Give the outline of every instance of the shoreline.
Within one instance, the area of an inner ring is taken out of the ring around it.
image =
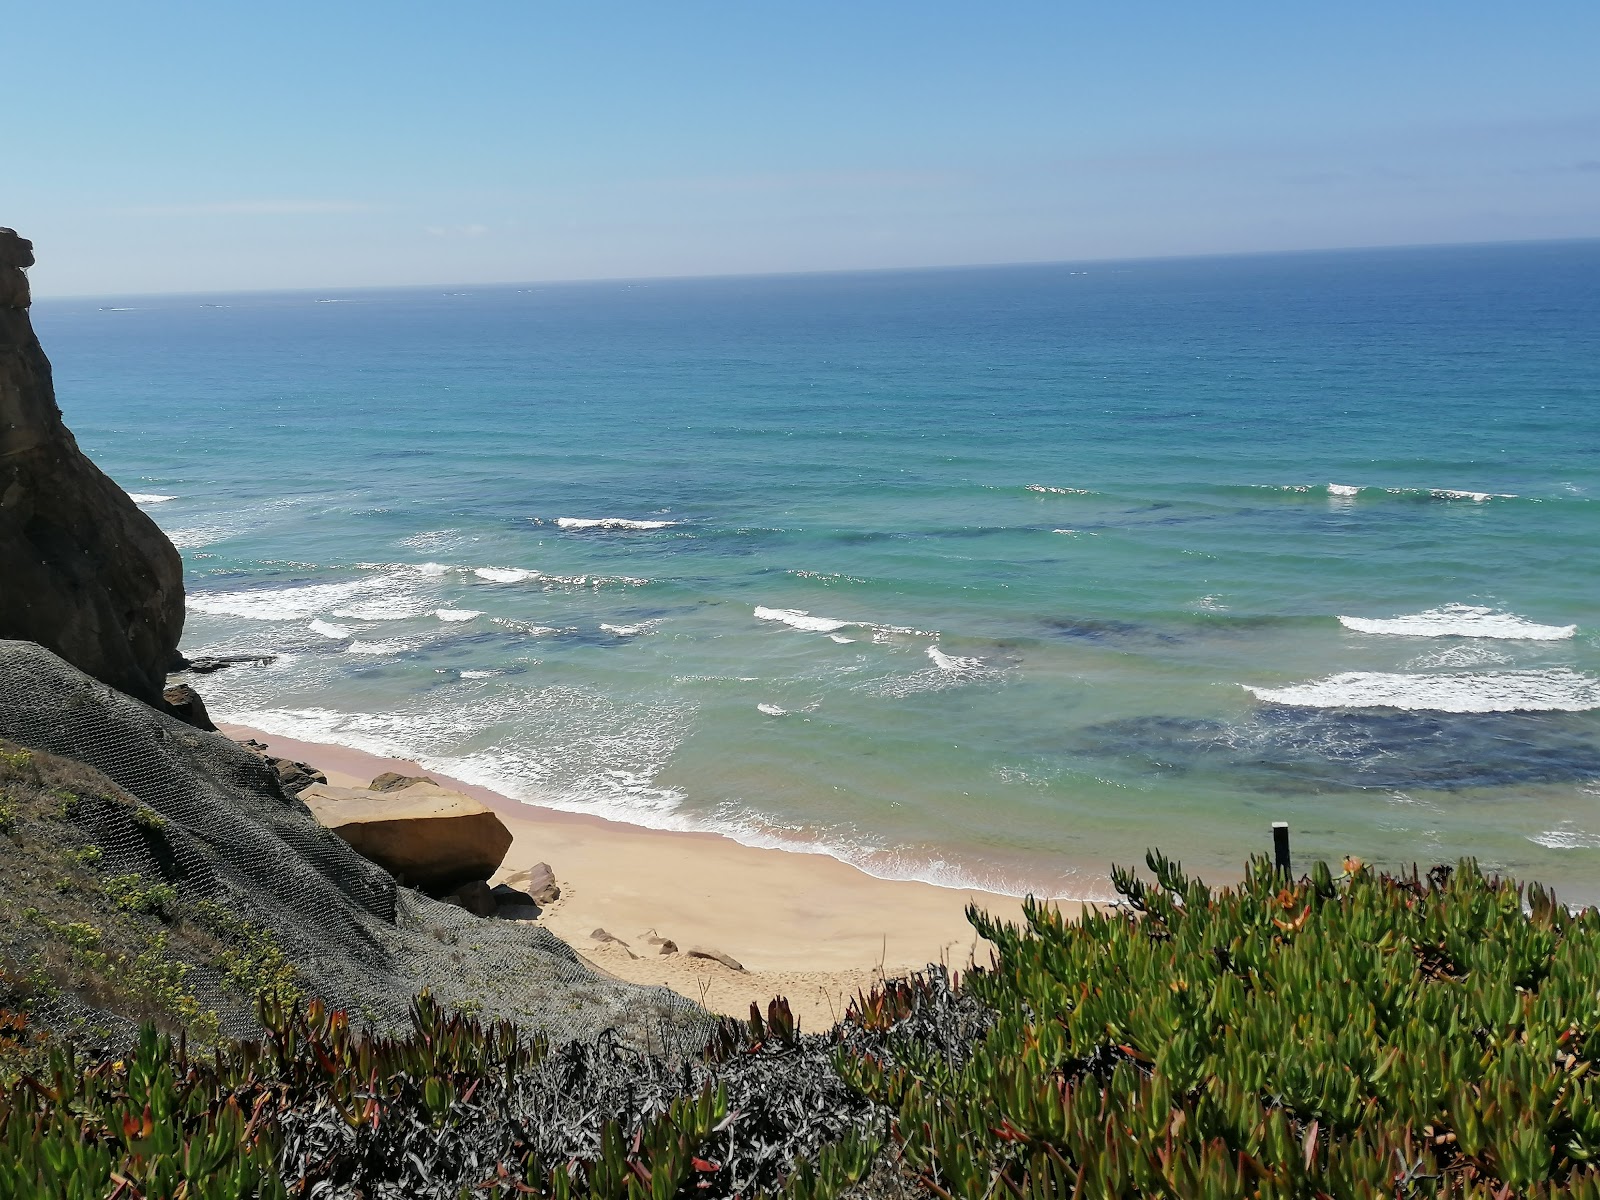
[[[262,741],[274,755],[305,762],[326,774],[331,785],[363,787],[385,770],[427,776],[486,804],[505,822],[514,840],[495,879],[540,862],[549,863],[563,894],[538,919],[598,970],[631,982],[666,986],[714,1011],[740,1017],[777,995],[786,995],[805,1028],[818,1032],[833,1025],[854,995],[884,978],[939,962],[957,971],[988,956],[964,913],[969,902],[1005,921],[1021,921],[1021,899],[998,893],[879,878],[828,855],[748,846],[717,833],[649,829],[591,815],[539,808],[411,763],[340,746],[271,735],[247,726],[218,722],[224,737]],[[738,972],[714,960],[688,958],[691,947],[703,947],[731,957],[745,968]],[[652,934],[675,941],[681,953],[662,955],[645,939]],[[1077,899],[1051,898],[1070,915],[1083,907]],[[604,942],[590,936],[601,928],[618,941]]]

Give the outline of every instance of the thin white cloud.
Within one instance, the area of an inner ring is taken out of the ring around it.
[[[442,238],[472,238],[484,236],[489,232],[489,227],[482,224],[466,224],[458,226],[425,226],[425,232],[431,236]]]
[[[122,215],[156,217],[226,216],[232,215],[253,216],[306,215],[372,212],[376,206],[367,203],[334,201],[260,200],[246,201],[136,206],[112,210]]]

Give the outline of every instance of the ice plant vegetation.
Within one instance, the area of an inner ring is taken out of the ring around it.
[[[965,985],[995,1013],[995,1024],[958,1070],[931,1056],[887,1067],[866,1056],[841,1064],[852,1084],[895,1111],[894,1130],[906,1166],[940,1196],[1224,1197],[1553,1196],[1600,1197],[1600,1112],[1593,1060],[1600,1049],[1600,914],[1570,913],[1543,890],[1485,878],[1471,862],[1407,877],[1378,874],[1351,860],[1337,879],[1323,863],[1307,878],[1288,883],[1264,861],[1253,861],[1241,886],[1213,891],[1153,853],[1154,887],[1119,869],[1113,878],[1127,906],[1070,920],[1031,904],[1023,928],[1001,926],[973,912],[976,927],[998,947],[993,970],[969,975]]]
[[[87,1064],[67,1046],[32,1047],[24,1013],[0,1014],[0,1055],[24,1064],[0,1102],[0,1197],[145,1198],[546,1196],[648,1200],[718,1196],[1016,1198],[1600,1197],[1600,1117],[1593,1063],[1600,1046],[1600,913],[1567,911],[1544,890],[1486,877],[1472,864],[1388,876],[1353,861],[1291,881],[1257,860],[1238,886],[1212,889],[1152,853],[1153,884],[1119,869],[1113,879],[1126,904],[1070,919],[1031,903],[1020,927],[970,915],[995,948],[991,964],[953,983],[937,968],[861,995],[834,1031],[805,1035],[781,1001],[717,1028],[702,1052],[663,1059],[602,1041],[556,1047],[505,1024],[485,1025],[419,997],[407,1036],[366,1035],[323,1005],[261,1001],[266,1038],[197,1057],[148,1028],[126,1058]]]

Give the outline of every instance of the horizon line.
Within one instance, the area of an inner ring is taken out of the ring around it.
[[[287,295],[305,293],[395,291],[440,288],[474,288],[493,289],[524,286],[557,287],[591,285],[789,278],[1065,266],[1145,263],[1368,252],[1576,244],[1600,241],[1600,234],[1567,237],[1506,239],[1459,242],[1403,242],[1261,250],[1222,251],[1058,259],[1037,259],[894,266],[829,268],[689,274],[600,276],[583,278],[520,279],[468,282],[441,281],[412,283],[315,285],[227,290],[210,289],[143,292],[98,292],[33,295],[33,302],[109,299],[170,298],[209,296]]]

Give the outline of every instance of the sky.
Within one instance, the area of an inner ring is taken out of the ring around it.
[[[324,0],[270,4],[13,0],[1,8],[6,110],[0,142],[0,222],[36,241],[35,295],[97,295],[789,272],[1600,236],[1600,5],[1593,0],[1159,3],[705,0],[455,0]]]

